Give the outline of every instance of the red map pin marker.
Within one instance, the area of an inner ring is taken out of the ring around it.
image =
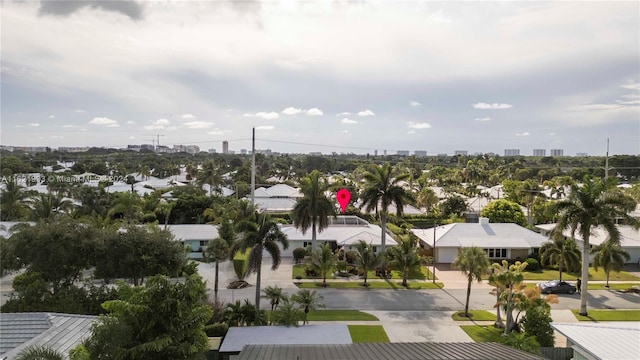
[[[336,196],[337,200],[341,207],[342,212],[343,214],[349,202],[350,198],[350,192],[346,189],[340,189],[339,191],[338,189]]]

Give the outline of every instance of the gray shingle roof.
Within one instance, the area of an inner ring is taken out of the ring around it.
[[[92,324],[97,318],[96,316],[50,313],[1,313],[0,318],[0,355],[5,356],[10,359],[16,356],[19,352],[32,345],[47,346],[63,354],[66,358],[70,350],[81,343],[90,333]]]
[[[364,343],[317,345],[247,345],[239,355],[239,360],[286,360],[290,359],[321,360],[436,360],[444,359],[453,360],[499,359],[510,360],[514,359],[523,360],[538,360],[545,359],[498,343],[426,343]]]

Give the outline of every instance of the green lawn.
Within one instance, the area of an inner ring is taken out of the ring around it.
[[[591,290],[624,290],[632,288],[634,286],[640,286],[640,283],[619,283],[615,284],[611,283],[610,284],[609,288],[605,287],[605,284],[601,284],[589,283],[588,285],[588,289]]]
[[[523,272],[524,280],[553,280],[559,278],[559,271],[546,269],[536,272]],[[610,272],[610,281],[640,281],[640,278],[637,277],[625,271],[619,272]],[[589,280],[604,281],[606,280],[606,274],[602,268],[597,271],[593,268],[589,268]],[[580,273],[569,273],[563,272],[563,280],[568,281],[575,281],[580,275]]]
[[[346,281],[342,282],[332,281],[327,281],[327,287],[339,289],[358,289],[362,290],[371,289],[406,289],[402,285],[400,281],[376,281],[368,282],[369,286],[365,288],[362,281]],[[434,285],[432,282],[409,282],[407,289],[439,289],[444,287],[443,283],[436,282]],[[321,287],[322,283],[321,281],[319,282],[303,282],[294,284],[299,288],[316,288]]]
[[[305,273],[305,268],[310,266],[305,264],[294,264],[292,268],[292,279],[296,279],[297,276],[299,276],[303,279],[317,279],[321,277],[317,276],[307,276]],[[421,280],[432,279],[432,272],[424,266],[422,266],[419,272],[417,271],[410,273],[408,279],[415,280]],[[401,272],[393,270],[391,279],[402,279]],[[368,271],[368,279],[381,279],[375,275],[375,271]],[[327,279],[332,279],[335,269],[327,274]]]
[[[578,314],[578,310],[572,310],[576,318],[580,321],[640,321],[640,310],[588,310],[588,316],[582,316]]]
[[[452,315],[452,319],[455,321],[496,321],[496,315],[488,311],[484,310],[469,310],[470,317],[464,317],[464,311],[457,312]]]
[[[379,319],[373,315],[356,310],[319,310],[309,312],[308,317],[308,321],[378,321]]]
[[[469,325],[464,325],[460,328],[476,342],[502,342],[502,338],[501,335],[503,331],[502,329],[498,329],[491,326]]]
[[[390,342],[388,337],[382,325],[347,325],[352,338],[353,343],[386,343]]]

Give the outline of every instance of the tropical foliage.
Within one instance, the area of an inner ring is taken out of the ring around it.
[[[607,240],[591,249],[591,254],[593,254],[592,262],[593,266],[597,271],[599,267],[602,267],[606,274],[606,287],[609,287],[609,275],[612,270],[618,272],[623,270],[625,262],[630,261],[630,256],[628,252],[623,249],[620,245],[610,240]]]
[[[321,178],[322,174],[319,171],[315,170],[308,175],[300,180],[300,187],[303,197],[298,199],[292,211],[291,216],[294,226],[302,230],[303,235],[310,227],[312,234],[312,251],[316,249],[316,243],[317,233],[328,227],[329,223],[329,217],[335,214],[335,205],[327,198],[326,193],[329,187],[326,181]]]
[[[463,248],[459,253],[452,264],[452,266],[465,274],[467,278],[467,289],[465,307],[464,312],[465,316],[469,317],[469,303],[471,288],[473,281],[480,282],[484,274],[486,274],[490,266],[489,258],[483,250],[477,247],[472,247],[468,248]]]

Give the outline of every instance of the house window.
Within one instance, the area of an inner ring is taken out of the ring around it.
[[[483,249],[486,254],[487,254],[489,258],[494,259],[502,259],[507,258],[507,249],[493,248],[489,248],[491,249]]]
[[[377,247],[375,246],[373,246],[373,252],[376,253],[377,253]]]
[[[200,247],[205,247],[207,242],[206,240],[201,240],[199,243]]]
[[[305,241],[304,243],[303,241],[303,246],[301,247],[305,248],[309,246],[312,246],[312,242],[309,242]]]

